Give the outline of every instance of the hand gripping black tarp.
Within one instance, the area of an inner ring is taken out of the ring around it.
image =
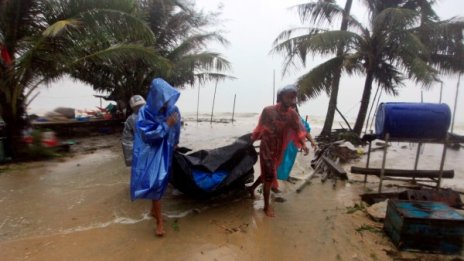
[[[171,182],[174,187],[185,194],[195,197],[207,197],[220,194],[228,190],[242,186],[247,183],[253,182],[254,176],[254,171],[253,167],[257,160],[257,153],[250,141],[251,133],[238,138],[233,144],[210,150],[202,150],[187,154],[183,153],[187,150],[185,148],[179,149],[174,153]],[[211,191],[205,191],[196,184],[193,177],[193,169],[198,169],[212,173],[219,170],[226,171],[229,173],[220,184]]]

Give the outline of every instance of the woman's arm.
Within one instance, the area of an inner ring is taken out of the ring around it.
[[[308,132],[306,136],[306,138],[310,141],[311,145],[315,152],[318,148],[317,143],[315,141],[312,136],[310,132]]]

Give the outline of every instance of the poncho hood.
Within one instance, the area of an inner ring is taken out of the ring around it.
[[[180,96],[180,92],[178,91],[167,82],[160,78],[155,78],[152,82],[150,88],[145,109],[156,115],[165,104],[167,105],[167,112],[172,111],[176,103]]]

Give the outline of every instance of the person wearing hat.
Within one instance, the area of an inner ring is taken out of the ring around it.
[[[306,144],[306,131],[297,112],[292,108],[296,103],[297,89],[293,86],[287,86],[281,89],[281,100],[275,105],[264,108],[260,116],[259,122],[251,137],[251,142],[261,139],[259,158],[260,160],[261,174],[254,184],[248,189],[252,197],[254,197],[254,192],[258,185],[264,183],[263,189],[264,203],[264,211],[267,216],[274,217],[274,212],[269,203],[271,185],[276,182],[277,174],[277,169],[283,157],[284,151],[290,141],[293,141],[296,147],[303,149],[306,156],[309,150]]]
[[[124,157],[126,166],[131,166],[132,160],[133,149],[134,137],[135,123],[137,119],[138,113],[141,107],[146,103],[144,98],[140,95],[135,95],[130,98],[129,104],[133,112],[125,121],[123,133],[121,142],[122,144]]]

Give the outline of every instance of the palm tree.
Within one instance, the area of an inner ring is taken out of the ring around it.
[[[164,59],[166,66],[148,66],[143,62],[134,60],[127,66],[121,68],[103,64],[92,65],[85,71],[80,70],[74,77],[78,78],[94,86],[96,90],[110,92],[113,98],[128,101],[133,94],[146,94],[151,80],[155,77],[162,77],[175,86],[180,88],[197,83],[202,83],[212,80],[223,80],[231,77],[224,73],[230,69],[230,63],[219,53],[206,50],[207,46],[212,43],[227,45],[228,41],[224,38],[220,32],[207,30],[217,23],[217,13],[205,14],[196,10],[194,4],[185,0],[137,0],[136,14],[146,22],[153,33],[154,38],[150,47]],[[95,71],[103,72],[96,77],[91,73]]]
[[[362,74],[366,75],[361,103],[354,129],[355,133],[360,134],[365,120],[371,94],[372,85],[375,81],[384,91],[390,94],[397,94],[397,87],[404,85],[404,80],[409,78],[428,87],[437,78],[439,72],[449,72],[451,68],[458,68],[457,59],[449,59],[445,61],[443,57],[453,57],[462,45],[462,41],[449,43],[443,40],[443,35],[457,38],[462,37],[462,24],[456,21],[439,21],[433,11],[432,7],[433,1],[421,0],[365,0],[369,15],[369,26],[364,26],[352,16],[343,12],[340,7],[333,5],[326,5],[326,9],[319,11],[317,18],[330,24],[336,15],[340,16],[344,14],[348,22],[348,31],[309,27],[292,29],[281,33],[275,41],[273,51],[286,54],[286,68],[295,64],[294,59],[299,59],[305,66],[307,53],[323,55],[333,54],[337,52],[340,45],[344,45],[344,52],[339,56],[334,57],[319,65],[298,79],[298,84],[302,100],[318,96],[323,91],[330,93],[335,78],[341,66],[343,72],[350,74]],[[432,47],[432,43],[426,43],[421,35],[421,28],[423,24],[428,24],[430,28],[444,27],[448,29],[436,30],[429,30],[436,38],[440,46]],[[449,31],[449,27],[456,28],[461,28],[460,30]],[[301,6],[300,15],[305,8]],[[321,0],[317,2],[328,2]]]
[[[151,48],[147,47],[154,39],[152,31],[143,21],[129,13],[135,8],[134,2],[130,0],[44,0],[40,1],[26,0],[4,1],[0,2],[0,46],[11,56],[11,63],[1,59],[0,70],[0,112],[7,125],[7,137],[11,144],[9,149],[16,155],[21,130],[25,123],[24,114],[24,101],[40,84],[54,80],[68,73],[72,74],[91,65],[100,64],[110,64],[115,67],[124,67],[126,62],[136,59],[152,65],[160,66],[165,61]]]
[[[325,0],[323,1],[318,1],[302,4],[296,6],[302,22],[308,21],[314,24],[323,25],[326,19],[332,19],[332,16],[342,16],[342,21],[340,31],[346,31],[348,27],[349,16],[353,0],[347,0],[343,9],[336,4],[335,0]],[[333,124],[335,114],[337,107],[338,92],[342,69],[340,64],[339,69],[335,72],[330,90],[330,97],[324,125],[320,135],[322,136],[326,136],[330,134]],[[341,43],[337,48],[336,56],[341,57],[344,51],[344,47]],[[303,96],[301,101],[307,100],[305,96]]]

